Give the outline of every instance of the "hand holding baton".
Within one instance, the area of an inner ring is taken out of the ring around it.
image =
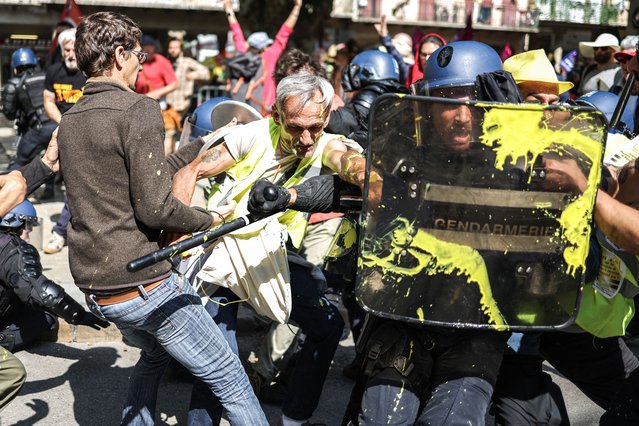
[[[128,272],[136,272],[142,269],[160,262],[181,253],[211,241],[213,241],[223,236],[239,229],[257,220],[261,219],[266,216],[256,216],[252,214],[248,214],[221,225],[214,229],[206,231],[187,239],[153,252],[131,261],[127,265]],[[273,201],[277,198],[277,192],[273,187],[268,187],[263,190],[263,195],[266,200]],[[271,212],[273,214],[278,212]]]

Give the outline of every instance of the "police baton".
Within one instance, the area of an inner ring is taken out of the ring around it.
[[[216,228],[206,231],[182,241],[145,255],[131,261],[127,265],[128,272],[136,272],[142,269],[160,262],[181,253],[201,245],[215,240],[229,233],[239,229],[263,217],[258,218],[249,214],[223,224]],[[277,194],[273,187],[264,189],[264,196],[268,201],[273,201],[277,198]]]
[[[619,95],[619,100],[614,111],[609,124],[609,128],[617,130],[623,130],[620,125],[620,119],[626,106],[630,96],[630,94],[636,78],[635,74],[631,72],[628,75],[622,90]],[[629,123],[623,123],[627,125]]]
[[[214,229],[209,230],[174,244],[150,253],[131,261],[127,265],[128,272],[136,272],[142,269],[160,262],[181,253],[208,242],[213,241],[227,234],[243,227],[252,222],[248,215],[237,218]]]

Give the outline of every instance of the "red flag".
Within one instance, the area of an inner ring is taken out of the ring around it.
[[[513,53],[510,44],[507,42],[502,51],[500,54],[500,57],[503,63],[506,59],[507,59],[513,55]]]
[[[75,25],[77,27],[80,23],[83,17],[83,15],[80,9],[77,5],[74,0],[66,0],[65,4],[60,17],[60,21],[62,21],[70,19]]]
[[[472,16],[472,12],[467,15],[466,26],[463,30],[458,31],[454,39],[454,41],[468,41],[473,39]]]
[[[61,13],[60,17],[59,22],[67,22],[75,27],[77,27],[83,18],[83,15],[80,9],[74,0],[66,0]],[[56,49],[57,45],[57,38],[58,34],[54,32],[53,38],[50,49],[50,54]]]

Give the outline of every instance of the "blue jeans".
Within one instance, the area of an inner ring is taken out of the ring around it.
[[[484,425],[487,408],[491,398],[493,388],[487,381],[477,377],[463,377],[446,382],[436,387],[420,414],[421,398],[407,388],[389,383],[379,383],[367,388],[362,401],[362,410],[359,416],[359,425],[378,425],[382,424],[397,425],[440,425],[455,424]]]
[[[205,309],[218,326],[221,332],[234,354],[239,356],[239,351],[236,338],[236,329],[238,309],[239,305],[237,296],[230,290],[226,288],[220,288],[215,293],[205,305]],[[207,397],[206,386],[201,380],[195,380],[191,396],[187,421],[187,425],[200,426],[210,426],[219,424],[222,416],[223,410],[219,400],[215,397],[212,399]],[[232,303],[224,306],[219,303],[227,303],[232,301],[237,303]]]
[[[71,215],[68,206],[68,199],[65,193],[64,200],[64,204],[59,218],[53,228],[53,229],[57,234],[63,236],[66,240],[67,236],[67,228],[71,218]]]
[[[171,356],[206,384],[209,398],[215,394],[227,412],[230,423],[234,425],[268,425],[267,420],[252,389],[238,357],[234,355],[213,320],[206,312],[192,286],[180,275],[174,273],[160,285],[149,292],[141,290],[141,296],[129,301],[107,306],[97,306],[90,296],[87,300],[91,309],[116,324],[127,342],[141,349],[141,354],[132,374],[122,418],[122,425],[153,425],[158,387],[164,370]]]
[[[301,350],[299,359],[292,374],[287,395],[282,406],[282,413],[293,419],[303,421],[311,417],[319,402],[322,389],[341,336],[344,324],[337,308],[326,299],[307,268],[289,262],[293,306],[291,313],[291,320],[300,326],[306,336]],[[220,409],[211,404],[211,399],[202,399],[203,387],[197,380],[193,389],[189,411],[188,424],[196,426],[219,424]],[[209,301],[206,309],[216,320],[226,324],[219,324],[225,331],[224,336],[235,341],[235,327],[237,319],[237,303],[224,306]],[[237,300],[227,288],[216,291],[214,300],[222,298],[229,300]]]
[[[506,342],[510,334],[484,330],[455,330],[410,326],[395,320],[378,321],[369,338],[390,340],[389,330],[401,333],[403,329],[406,335],[401,351],[397,349],[397,343],[390,342],[389,352],[372,361],[367,350],[366,357],[374,363],[373,373],[366,383],[358,419],[359,425],[456,425],[461,424],[484,425],[487,408],[490,402]],[[409,373],[402,375],[395,365],[400,354],[411,363]],[[390,323],[393,328],[384,328]]]
[[[8,168],[10,170],[15,170],[27,164],[37,156],[39,155],[42,150],[46,149],[50,140],[52,134],[58,124],[52,120],[49,120],[42,124],[32,126],[18,139],[18,143],[16,149],[16,154]]]

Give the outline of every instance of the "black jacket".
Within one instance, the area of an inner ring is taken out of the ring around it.
[[[344,106],[332,112],[326,132],[345,135],[354,140],[365,148],[368,144],[368,128],[370,109],[376,98],[386,93],[408,93],[408,89],[395,81],[379,81],[370,84],[359,90],[351,100]]]

